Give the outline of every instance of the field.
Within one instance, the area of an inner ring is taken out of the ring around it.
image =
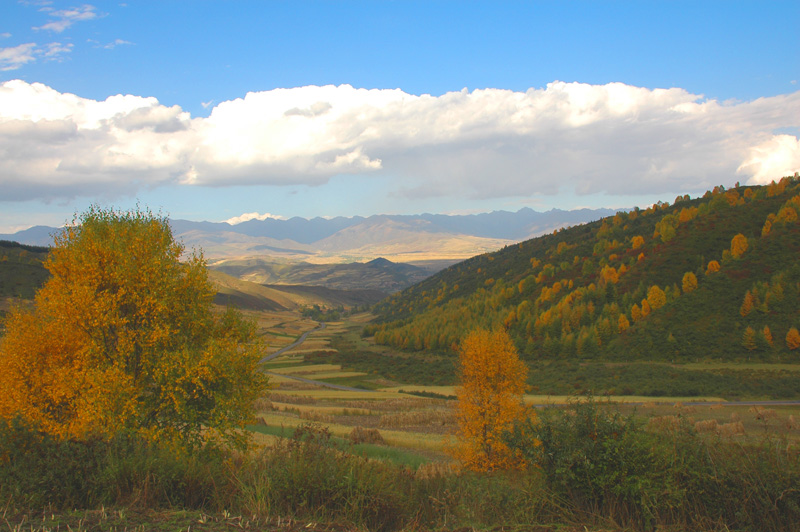
[[[312,333],[302,345],[266,363],[264,367],[271,375],[272,388],[268,397],[258,405],[257,415],[264,424],[253,428],[259,433],[267,432],[263,427],[281,427],[288,436],[291,429],[309,422],[319,423],[329,428],[334,436],[346,439],[358,428],[376,430],[388,445],[408,453],[417,453],[427,461],[446,462],[450,459],[444,450],[452,443],[456,429],[453,411],[456,386],[409,384],[394,381],[382,375],[352,369],[329,360],[336,360],[338,351],[331,344],[345,345],[357,341],[359,349],[370,351],[376,357],[389,357],[394,355],[385,346],[373,346],[355,334],[370,315],[359,314],[340,322],[329,323],[326,329]],[[604,395],[597,400],[612,405],[624,415],[632,414],[643,422],[654,425],[685,420],[710,437],[720,437],[736,442],[750,441],[772,434],[796,445],[800,440],[800,404],[779,406],[754,406],[726,400],[715,395],[667,396]],[[782,364],[778,367],[760,364],[690,364],[690,371],[715,371],[720,369],[741,371],[758,370],[800,371],[800,365]],[[525,403],[539,407],[565,405],[582,399],[579,395],[525,395]],[[296,321],[293,330],[297,333],[311,329],[315,324]],[[325,384],[348,386],[353,390],[329,389]],[[289,340],[272,333],[285,345]],[[292,377],[307,379],[301,382]]]

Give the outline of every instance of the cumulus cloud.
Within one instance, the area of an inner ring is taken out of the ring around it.
[[[789,135],[776,135],[763,143],[753,147],[747,160],[738,168],[737,172],[753,176],[749,179],[748,184],[766,184],[774,180],[776,176],[785,175],[800,169],[800,139]]]
[[[743,177],[753,182],[769,181],[800,169],[797,137],[773,132],[800,125],[800,92],[746,102],[719,102],[679,89],[648,89],[616,83],[601,86],[557,82],[524,92],[493,89],[453,92],[438,96],[408,94],[400,90],[367,90],[347,86],[302,87],[250,93],[239,99],[218,103],[207,118],[193,118],[176,106],[166,107],[153,98],[117,95],[98,102],[18,80],[0,84],[0,184],[19,199],[80,192],[94,188],[122,192],[166,182],[210,186],[261,184],[322,184],[334,175],[373,174],[395,179],[397,193],[411,197],[454,196],[477,198],[500,197],[567,192],[616,195],[670,192],[699,192]]]
[[[270,214],[270,213],[259,214],[258,212],[254,212],[250,213],[245,213],[239,216],[234,217],[224,221],[224,223],[227,223],[231,225],[236,225],[247,221],[254,220],[258,220],[262,221],[268,219],[275,219],[280,220],[285,219],[283,216]]]

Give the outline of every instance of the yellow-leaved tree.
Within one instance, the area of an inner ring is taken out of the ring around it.
[[[0,354],[0,418],[21,417],[48,433],[67,438],[107,437],[126,429],[146,438],[189,447],[209,439],[244,444],[241,428],[250,418],[253,402],[266,387],[266,377],[257,369],[262,350],[254,326],[235,311],[215,314],[211,305],[214,294],[202,256],[192,254],[181,261],[185,248],[174,240],[167,219],[140,210],[120,212],[92,207],[60,232],[45,264],[52,276],[38,292],[32,310],[16,309],[9,316]]]
[[[697,289],[698,283],[697,279],[695,274],[691,272],[684,273],[682,280],[682,287],[684,293],[689,293]]]
[[[733,258],[739,259],[747,250],[749,246],[747,238],[741,233],[734,236],[731,242],[730,252]]]
[[[509,447],[504,440],[505,434],[513,428],[515,423],[529,418],[534,415],[531,409],[523,404],[523,395],[526,389],[527,367],[520,359],[511,339],[504,330],[477,330],[468,334],[459,345],[459,362],[460,386],[457,391],[456,416],[459,430],[458,443],[451,451],[468,469],[479,471],[523,468],[525,463],[520,452]]]

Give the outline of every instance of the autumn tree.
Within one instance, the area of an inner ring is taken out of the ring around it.
[[[691,272],[688,272],[684,274],[682,281],[682,288],[684,293],[688,293],[694,291],[697,287],[697,278],[695,274]]]
[[[739,259],[747,250],[749,245],[747,239],[743,234],[739,233],[733,237],[731,243],[730,252],[733,258]]]
[[[631,313],[632,321],[635,322],[639,321],[643,316],[640,307],[636,304],[634,303],[631,309]]]
[[[721,267],[719,262],[715,260],[713,260],[708,263],[706,271],[706,275],[709,275],[713,273],[719,272]]]
[[[505,433],[511,430],[515,423],[528,418],[534,414],[522,401],[526,386],[527,368],[519,358],[512,341],[504,330],[475,330],[464,338],[459,347],[459,367],[460,385],[457,391],[456,417],[458,424],[458,445],[451,451],[467,468],[478,471],[488,471],[501,469],[520,468],[525,465],[518,451],[512,451],[504,441]]]
[[[647,301],[651,309],[655,310],[664,306],[667,300],[665,292],[661,288],[656,285],[652,285],[648,291],[647,297]]]
[[[797,349],[800,345],[800,333],[797,328],[793,327],[788,330],[785,340],[788,349],[793,350]]]
[[[261,352],[254,326],[232,310],[218,316],[212,310],[213,290],[202,255],[192,253],[182,262],[183,246],[174,240],[167,220],[143,211],[119,212],[92,207],[60,232],[45,264],[52,276],[38,292],[32,310],[16,309],[7,319],[5,339],[0,349],[0,418],[22,417],[48,433],[68,438],[107,437],[121,430],[131,430],[149,439],[184,445],[198,444],[207,439],[243,444],[240,428],[250,419],[252,402],[258,397],[267,381],[257,367]]]
[[[762,331],[762,335],[766,344],[770,347],[774,346],[774,342],[772,334],[770,329],[769,326],[765,325]]]
[[[752,293],[748,290],[745,294],[742,304],[740,307],[740,316],[745,317],[752,311],[754,304],[754,299]]]

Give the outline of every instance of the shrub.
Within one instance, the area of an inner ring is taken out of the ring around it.
[[[800,522],[800,493],[796,488],[800,480],[800,462],[797,450],[792,450],[786,443],[765,438],[760,444],[746,446],[731,441],[729,436],[742,432],[741,423],[728,424],[706,436],[699,435],[689,423],[673,416],[655,419],[648,430],[632,416],[622,417],[616,409],[590,400],[574,403],[567,409],[548,408],[540,416],[538,423],[519,424],[507,437],[511,446],[520,449],[527,459],[539,466],[547,488],[570,508],[595,519],[602,518],[639,529],[652,529],[658,525],[675,525],[685,528],[716,528],[723,524],[731,529],[776,531],[797,529]]]
[[[121,505],[154,508],[177,506],[191,508],[215,507],[226,490],[227,473],[223,465],[227,454],[220,449],[208,446],[186,453],[156,445],[130,433],[119,433],[110,440],[78,440],[60,439],[18,418],[0,421],[0,496],[20,507],[39,508],[50,506],[57,508],[93,508],[102,505]]]
[[[327,520],[343,520],[371,530],[388,530],[397,528],[408,519],[411,505],[407,503],[408,493],[412,491],[411,474],[400,468],[344,453],[337,448],[327,429],[315,424],[307,424],[297,428],[291,438],[281,440],[237,472],[243,510],[254,515],[280,515]]]

